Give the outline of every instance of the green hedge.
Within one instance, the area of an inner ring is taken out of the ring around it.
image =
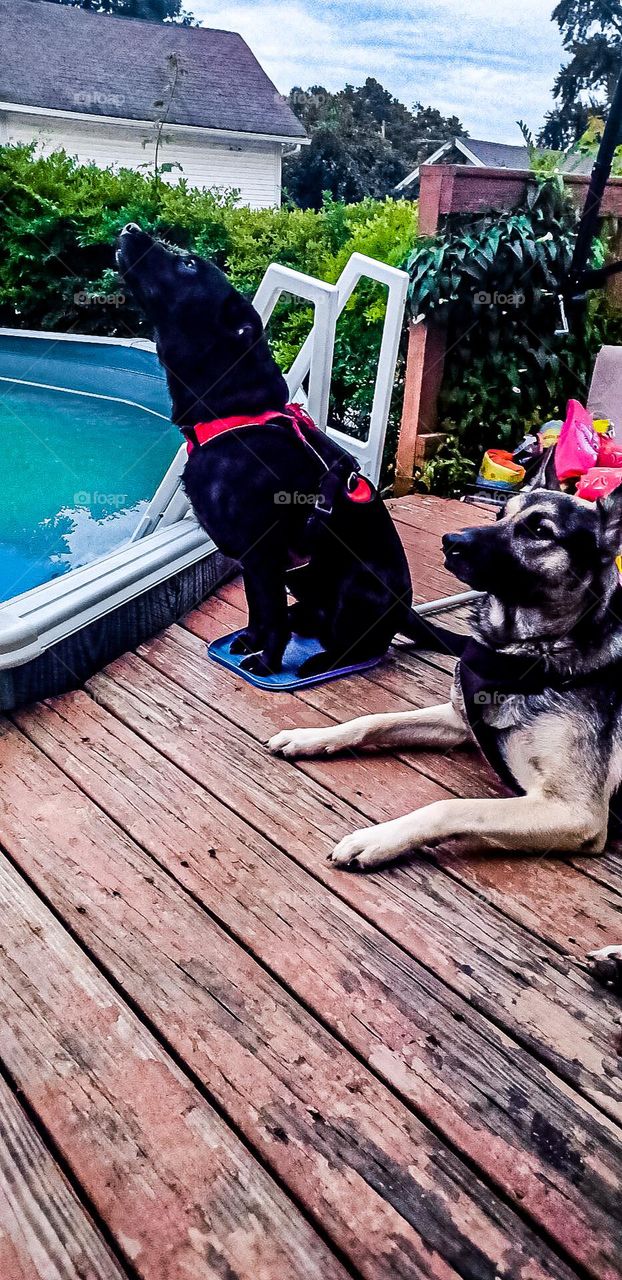
[[[352,207],[328,200],[320,212],[291,209],[255,211],[235,206],[235,195],[190,189],[184,181],[173,187],[131,170],[112,171],[78,163],[62,151],[44,159],[28,147],[0,147],[0,323],[11,326],[116,336],[147,335],[142,318],[124,291],[113,266],[112,245],[121,226],[132,220],[182,246],[213,258],[242,291],[253,293],[270,261],[277,261],[334,283],[352,252],[361,252],[396,266],[403,264],[417,236],[417,209],[411,202],[366,200]],[[384,314],[384,291],[373,283],[360,285],[340,322],[337,339],[331,410],[335,422],[356,434],[365,434]],[[269,328],[276,356],[285,365],[291,361],[310,326],[310,308],[290,300],[280,305]],[[399,367],[386,457],[388,477],[394,449],[404,362]]]

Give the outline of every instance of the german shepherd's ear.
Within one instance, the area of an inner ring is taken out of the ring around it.
[[[597,501],[597,506],[601,514],[602,534],[601,546],[605,556],[614,558],[622,552],[622,485],[620,485],[606,497]]]
[[[555,466],[555,444],[545,449],[541,456],[533,461],[531,470],[528,466],[526,479],[521,488],[521,493],[527,493],[537,490],[560,491],[560,485]]]
[[[263,333],[263,326],[260,316],[249,301],[236,291],[232,291],[227,297],[223,305],[221,313],[221,323],[233,340],[243,348],[248,347],[260,339]]]

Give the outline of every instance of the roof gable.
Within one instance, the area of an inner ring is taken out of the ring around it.
[[[221,130],[305,139],[305,130],[259,64],[245,41],[237,33],[107,16],[42,0],[0,0],[0,100],[49,109],[129,119],[157,120],[163,108],[154,105],[166,99],[171,75],[170,56],[175,53],[180,69],[168,116],[169,123]]]

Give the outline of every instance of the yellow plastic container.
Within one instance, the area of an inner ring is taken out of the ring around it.
[[[525,468],[515,462],[508,450],[492,449],[485,452],[482,462],[479,475],[481,479],[489,482],[505,484],[513,487],[521,484],[525,477]]]

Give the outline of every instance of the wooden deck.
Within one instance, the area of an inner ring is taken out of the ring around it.
[[[205,641],[241,624],[242,588],[227,584],[180,625],[113,663],[82,691],[15,714],[0,730],[0,1280],[311,1280],[419,1280],[566,1280],[622,1276],[622,1002],[594,985],[582,961],[588,948],[622,938],[622,857],[614,849],[598,859],[464,856],[457,847],[369,876],[335,872],[323,856],[346,831],[448,794],[496,794],[497,782],[474,752],[368,757],[293,764],[268,756],[264,740],[281,726],[329,723],[368,710],[410,708],[446,698],[450,664],[401,647],[375,672],[291,695],[265,695],[205,659]],[[475,509],[409,497],[393,511],[409,551],[419,600],[456,589],[440,566],[439,533],[479,518]]]

